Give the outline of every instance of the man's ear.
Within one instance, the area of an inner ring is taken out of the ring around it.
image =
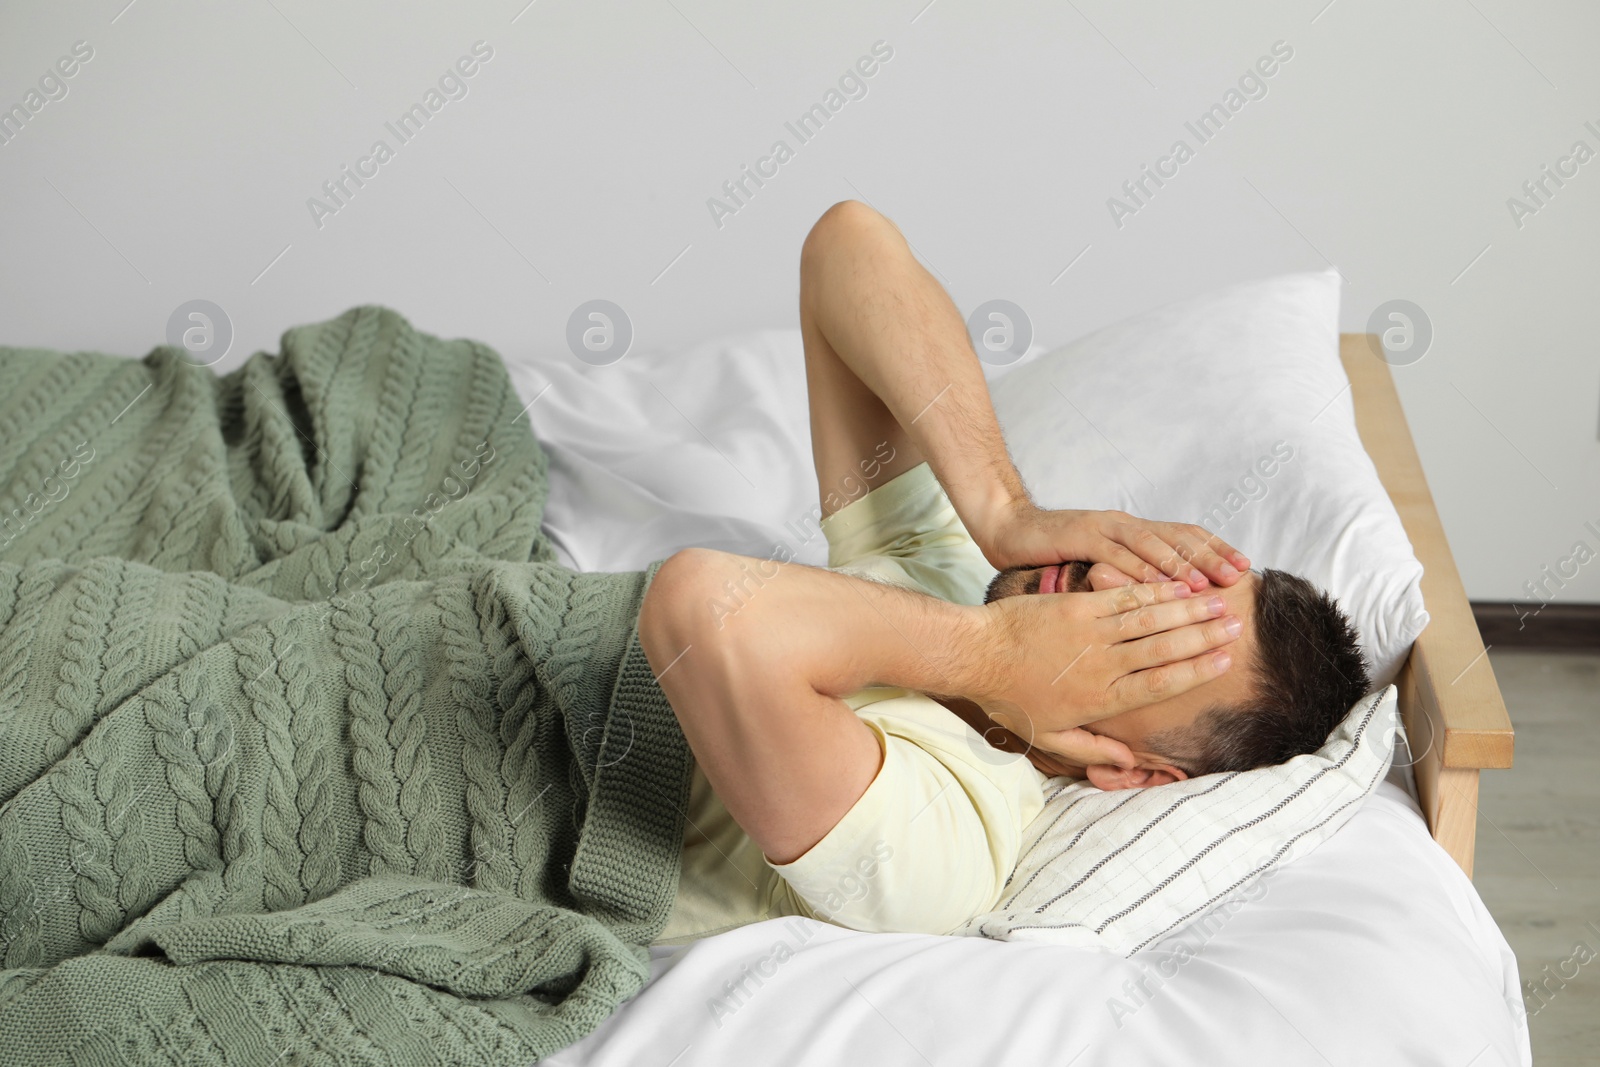
[[[1182,769],[1166,763],[1143,763],[1131,769],[1103,764],[1088,765],[1085,769],[1086,775],[1091,784],[1104,791],[1144,788],[1185,780],[1188,776]]]

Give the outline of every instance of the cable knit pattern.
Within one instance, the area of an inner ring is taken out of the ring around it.
[[[66,632],[60,671],[61,682],[55,693],[56,706],[52,721],[55,732],[46,749],[46,758],[54,762],[75,742],[92,719],[99,696],[98,678],[102,672],[100,658],[104,642],[101,625],[109,622],[115,606],[104,581],[106,566],[96,563],[86,568],[78,582]]]
[[[8,620],[0,637],[0,707],[3,711],[6,732],[0,735],[0,746],[12,737],[10,730],[20,712],[25,688],[29,680],[29,668],[39,623],[65,568],[61,567],[38,567],[6,576],[9,583],[18,589],[16,597],[19,607]],[[4,775],[5,787],[2,796],[8,799],[17,786],[9,772],[9,761],[0,761],[0,775]]]
[[[523,654],[510,618],[503,620],[504,631],[500,641],[501,652],[495,663],[495,673],[500,679],[498,705],[504,709],[501,722],[502,778],[508,783],[507,806],[511,828],[512,865],[520,871],[518,893],[525,896],[533,891],[532,883],[541,873],[536,857],[549,847],[547,824],[532,811],[536,805],[547,800],[553,785],[542,772],[535,747],[541,745],[540,726],[549,729],[558,725],[553,716],[541,714],[536,704],[541,691],[534,667],[534,660]],[[549,803],[558,803],[563,797],[549,798]]]
[[[135,574],[120,561],[106,556],[103,564],[116,575],[117,595],[115,610],[109,624],[102,661],[104,669],[99,679],[103,698],[109,702],[120,702],[139,687],[135,683],[143,656],[143,646],[149,635],[146,631],[155,590],[153,582]]]
[[[449,879],[451,866],[446,849],[446,835],[439,821],[440,812],[423,709],[423,679],[420,661],[404,653],[403,628],[417,623],[411,610],[418,606],[389,594],[394,591],[382,588],[373,595],[378,642],[383,651],[381,658],[390,726],[386,738],[393,750],[394,772],[399,785],[397,806],[406,827],[405,845],[414,859],[412,870],[432,879]]]
[[[51,405],[55,404],[74,384],[83,380],[82,361],[63,355],[50,365],[46,377],[21,392],[8,390],[7,395],[15,398],[0,418],[0,463],[6,471],[15,470],[37,441]],[[3,499],[12,500],[12,494],[7,494]]]
[[[333,797],[336,726],[316,699],[314,667],[310,657],[314,636],[306,631],[303,643],[290,638],[278,661],[286,681],[285,696],[293,715],[289,730],[294,745],[293,770],[299,784],[295,801],[301,819],[296,839],[305,858],[301,868],[301,880],[310,899],[328,895],[342,882],[341,839],[345,829],[335,820],[336,810]]]
[[[263,906],[268,910],[281,910],[305,902],[305,891],[299,875],[302,858],[296,838],[299,813],[295,806],[298,783],[293,766],[294,744],[290,727],[293,715],[284,695],[285,684],[275,671],[278,665],[273,646],[276,635],[265,627],[258,627],[236,639],[237,664],[246,694],[264,739],[267,763],[263,788],[264,804],[261,814],[263,854]]]
[[[123,912],[142,912],[157,896],[153,877],[151,847],[142,825],[143,815],[138,803],[140,796],[127,760],[114,758],[105,733],[90,733],[78,749],[95,770],[96,797],[104,814],[106,835],[118,902]]]
[[[194,748],[196,731],[190,717],[190,708],[178,688],[183,673],[195,674],[192,669],[169,676],[146,691],[139,703],[152,730],[151,740],[157,754],[165,763],[165,776],[171,790],[178,829],[182,835],[182,857],[193,870],[221,870],[220,839],[213,821],[212,798],[206,787],[206,770]],[[207,708],[194,708],[198,718],[205,715]]]
[[[461,762],[467,780],[466,799],[471,821],[471,884],[494,889],[510,888],[510,836],[503,785],[498,773],[500,747],[494,709],[489,700],[490,687],[485,677],[489,661],[470,619],[479,603],[478,591],[459,579],[440,583],[443,635],[457,726],[463,741]]]
[[[8,803],[0,813],[0,944],[5,949],[0,961],[7,970],[0,971],[0,989],[15,994],[19,982],[8,980],[9,969],[32,967],[44,957],[44,946],[41,938],[43,915],[38,886],[35,882],[31,853],[24,838],[21,817]]]
[[[388,309],[367,306],[284,334],[280,354],[258,353],[222,377],[161,346],[142,359],[0,348],[0,1048],[6,1063],[124,1064],[473,1063],[526,1067],[587,1034],[648,977],[646,946],[664,924],[675,891],[690,766],[688,747],[637,641],[637,611],[654,572],[578,576],[558,566],[541,525],[548,465],[497,355],[479,343],[431,338]]]
[[[405,824],[398,805],[399,784],[393,768],[394,749],[389,742],[382,673],[368,618],[358,616],[356,606],[369,607],[369,598],[334,598],[331,617],[335,642],[344,665],[352,765],[359,780],[359,799],[365,818],[363,838],[372,855],[371,874],[410,873],[413,864],[404,844]]]
[[[104,827],[105,817],[96,794],[93,769],[84,758],[77,758],[58,765],[57,771],[47,779],[58,797],[64,827],[70,840],[69,853],[71,866],[75,874],[75,894],[80,908],[79,923],[83,938],[91,945],[103,944],[121,927],[122,913],[117,900],[117,879],[110,862],[111,846]]]

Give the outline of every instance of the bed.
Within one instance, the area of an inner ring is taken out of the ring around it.
[[[1331,271],[1246,282],[1113,325],[1065,346],[985,368],[1009,449],[1043,506],[1111,507],[1196,521],[1224,488],[1216,521],[1259,567],[1292,568],[1336,594],[1358,628],[1376,684],[1328,739],[1350,756],[1349,793],[1332,774],[1289,777],[1303,761],[1117,795],[1063,782],[1053,797],[1080,789],[1084,808],[1162,809],[1158,819],[1102,820],[1084,848],[1042,832],[1018,860],[1111,870],[1098,896],[1115,914],[1101,925],[1072,894],[1090,875],[1039,883],[1058,911],[1008,903],[960,936],[866,934],[795,917],[754,924],[681,947],[652,947],[648,983],[590,1033],[599,1012],[556,1038],[554,1062],[576,1067],[629,1063],[1165,1063],[1180,1062],[1530,1064],[1517,961],[1470,883],[1478,772],[1511,764],[1512,731],[1375,338],[1338,334],[1339,277]],[[787,558],[821,563],[799,331],[771,329],[597,367],[560,350],[505,356],[513,383],[550,463],[541,548],[579,571],[633,571],[690,543],[766,555],[788,542]],[[149,1012],[111,1036],[125,998],[72,1001],[97,1041],[166,1040],[174,1019]],[[1270,840],[1266,861],[1209,873],[1251,827]],[[56,906],[73,932],[76,894],[12,896],[13,904]],[[491,403],[465,405],[496,424],[512,405],[495,368]],[[1320,778],[1336,806],[1294,815]],[[1103,934],[1128,914],[1151,935],[1119,940]],[[96,609],[81,595],[57,620],[76,627]],[[346,357],[311,334],[302,350],[338,364]],[[454,345],[486,368],[499,358],[481,345]],[[418,1035],[419,1015],[406,1012],[388,1036]],[[458,955],[444,962],[445,983],[467,966]],[[54,788],[27,794],[52,811]],[[289,454],[307,455],[284,431]],[[102,415],[122,402],[105,394]]]
[[[1530,1064],[1531,1057],[1515,958],[1470,882],[1479,770],[1511,766],[1513,732],[1418,461],[1390,373],[1367,335],[1344,335],[1339,346],[1359,433],[1424,568],[1422,591],[1430,618],[1395,680],[1411,750],[1337,835],[1275,874],[1260,902],[1190,935],[1197,951],[1174,978],[1161,971],[1162,944],[1126,959],[1110,953],[964,937],[864,934],[797,918],[760,923],[677,948],[653,948],[651,983],[597,1031],[549,1061],[570,1067],[624,1064],[1050,1063],[1127,1065],[1235,1060],[1268,1063]],[[578,569],[619,569],[694,542],[765,556],[777,531],[799,529],[779,456],[809,456],[802,428],[771,411],[770,396],[794,392],[796,382],[767,380],[798,353],[798,332],[766,331],[719,341],[715,374],[635,366],[656,398],[630,398],[572,368],[560,357],[508,361],[520,392],[540,409],[537,424],[552,461],[551,535]],[[691,442],[712,466],[696,470],[671,451],[674,442]],[[697,390],[722,399],[697,404]],[[644,465],[660,477],[629,475]]]
[[[1387,364],[1373,355],[1379,344],[1373,335],[1343,334],[1340,357],[1351,383],[1358,430],[1424,567],[1423,595],[1433,620],[1415,642],[1398,681],[1400,708],[1410,743],[1422,752],[1413,754],[1415,791],[1431,834],[1470,878],[1473,866],[1480,770],[1511,767],[1515,734],[1434,504]]]

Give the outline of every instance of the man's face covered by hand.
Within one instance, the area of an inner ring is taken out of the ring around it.
[[[1175,697],[1087,724],[1083,729],[1122,741],[1143,763],[1153,766],[1184,763],[1183,754],[1153,751],[1151,738],[1164,732],[1189,726],[1205,711],[1216,706],[1237,706],[1250,698],[1253,681],[1250,666],[1254,652],[1254,605],[1258,576],[1246,571],[1238,582],[1228,587],[1213,586],[1199,595],[1222,597],[1229,613],[1238,616],[1245,626],[1239,640],[1231,646],[1236,667],[1220,677]],[[1129,583],[1127,576],[1105,565],[1078,561],[1044,567],[1015,567],[997,573],[985,593],[985,604],[1007,596],[1047,593],[1082,593]],[[1123,788],[1131,784],[1145,784],[1136,777],[1131,779],[1116,768],[1078,768],[1057,757],[1025,745],[1032,763],[1046,774],[1072,774],[1088,778],[1100,788]]]

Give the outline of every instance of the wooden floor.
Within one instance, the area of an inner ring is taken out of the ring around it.
[[[1493,650],[1490,656],[1516,730],[1515,767],[1482,773],[1475,884],[1518,958],[1525,993],[1535,1064],[1541,1067],[1571,1067],[1600,1063],[1600,769],[1600,654]],[[1547,982],[1543,998],[1531,995],[1530,983]]]

